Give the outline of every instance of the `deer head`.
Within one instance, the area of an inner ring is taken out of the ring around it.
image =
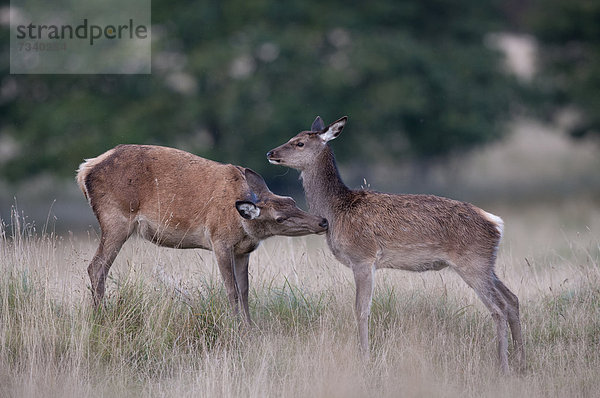
[[[237,201],[235,205],[240,215],[244,220],[245,227],[253,235],[263,238],[274,235],[295,236],[300,236],[314,233],[319,234],[327,231],[328,223],[326,219],[308,213],[298,208],[293,198],[276,195],[269,190],[263,178],[250,169],[245,169],[245,177],[251,192],[249,199]]]
[[[347,115],[324,127],[323,120],[318,116],[313,123],[310,131],[304,131],[291,138],[288,142],[268,152],[267,157],[270,163],[284,165],[302,171],[308,166],[313,164],[318,157],[325,149],[328,142],[338,137],[345,125],[347,120]]]

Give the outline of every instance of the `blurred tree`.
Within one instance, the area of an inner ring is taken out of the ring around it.
[[[537,85],[538,91],[542,96],[543,115],[551,119],[560,110],[568,107],[575,112],[577,117],[570,127],[570,134],[575,137],[581,137],[593,134],[600,137],[600,2],[593,0],[537,0],[530,5],[529,29],[539,42],[540,52],[540,70]]]
[[[30,76],[8,75],[8,63],[1,64],[4,72],[0,102],[0,134],[12,136],[20,148],[20,156],[0,162],[0,173],[13,180],[44,171],[71,175],[83,157],[92,157],[119,143],[151,143],[173,145],[213,159],[246,165],[271,176],[282,171],[266,164],[264,153],[299,131],[309,128],[316,114],[328,121],[349,114],[351,134],[335,144],[340,158],[387,159],[439,156],[493,140],[503,135],[503,122],[508,120],[515,91],[514,80],[502,72],[499,53],[485,45],[485,34],[502,29],[504,21],[497,1],[461,0],[420,0],[364,2],[301,0],[280,2],[261,0],[208,0],[193,2],[178,0],[153,0],[153,71],[151,76]]]

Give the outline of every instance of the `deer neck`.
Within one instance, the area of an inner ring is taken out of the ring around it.
[[[259,242],[272,236],[273,235],[260,220],[256,220],[250,221],[242,220],[244,230],[249,238],[254,241]]]
[[[334,154],[328,145],[325,150],[321,153],[311,167],[303,170],[300,175],[307,200],[311,213],[327,218],[330,223],[334,221],[334,210],[337,205],[345,200],[351,191],[342,181],[336,164]]]

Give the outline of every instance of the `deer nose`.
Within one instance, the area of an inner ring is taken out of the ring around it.
[[[319,224],[320,227],[324,228],[328,228],[328,223],[327,219],[323,218]]]
[[[273,156],[273,151],[269,151],[269,153],[268,151],[266,155],[267,157],[268,158],[269,158]]]

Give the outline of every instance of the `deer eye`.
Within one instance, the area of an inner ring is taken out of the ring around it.
[[[296,145],[299,147],[303,147],[304,145],[304,143],[302,142],[298,142]]]
[[[276,220],[277,223],[284,223],[282,222],[286,219],[283,217],[277,217]]]

